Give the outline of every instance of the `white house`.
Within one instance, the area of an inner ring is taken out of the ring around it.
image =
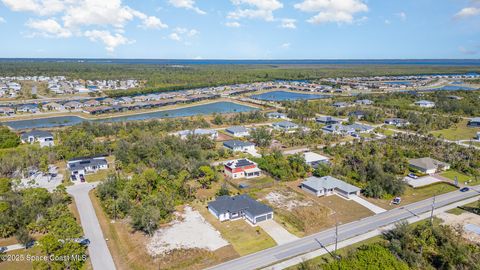
[[[90,158],[80,158],[69,160],[67,163],[67,167],[71,174],[71,178],[73,181],[85,179],[84,178],[85,175],[98,172],[100,170],[104,170],[108,169],[108,163],[105,157],[92,157]]]
[[[174,133],[179,136],[180,136],[181,139],[185,139],[189,136],[208,136],[213,140],[214,140],[218,137],[218,133],[216,130],[208,129],[195,129],[193,130],[185,130]]]
[[[267,113],[267,117],[271,119],[286,119],[284,120],[288,119],[287,115],[283,113],[273,112],[269,113]]]
[[[321,178],[315,177],[310,177],[306,179],[306,181],[302,182],[300,186],[302,189],[319,197],[322,196],[328,196],[336,194],[344,197],[348,199],[352,196],[359,195],[360,193],[360,188],[356,187],[338,179],[331,176],[326,176]]]
[[[277,122],[272,124],[273,128],[277,130],[281,130],[283,131],[290,132],[295,130],[299,128],[299,125],[296,124],[288,121],[283,121],[281,122]]]
[[[246,128],[242,126],[233,126],[235,127],[230,127],[225,130],[228,133],[236,137],[244,137],[249,136],[249,130]]]
[[[423,108],[431,108],[435,107],[435,103],[431,101],[424,100],[420,100],[420,101],[415,102],[415,106],[416,105]]]
[[[409,162],[409,166],[414,169],[426,174],[434,174],[441,171],[445,171],[449,169],[450,169],[450,164],[440,161],[427,157],[424,158],[412,159],[411,159],[407,162]]]
[[[328,164],[329,162],[329,158],[313,152],[305,152],[304,155],[305,162],[309,165],[315,168],[320,164]]]
[[[246,142],[237,140],[229,140],[231,141],[227,141],[223,142],[223,146],[226,148],[231,150],[235,152],[253,152],[255,149],[255,144],[250,142]]]
[[[45,131],[38,130],[35,130],[21,134],[21,140],[23,143],[27,143],[32,144],[38,142],[39,142],[40,146],[43,147],[53,146],[54,144],[54,137],[52,133]]]
[[[228,196],[220,196],[214,201],[208,203],[208,209],[218,220],[223,221],[242,219],[246,220],[254,226],[260,222],[273,219],[273,209],[268,206],[256,201],[247,195],[243,194],[232,197]]]
[[[244,178],[250,179],[251,178],[255,178],[261,176],[261,170],[259,169],[257,164],[247,159],[237,159],[239,160],[235,160],[229,161],[224,163],[224,171],[226,176],[233,179]]]

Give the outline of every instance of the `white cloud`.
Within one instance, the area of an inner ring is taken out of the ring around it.
[[[169,0],[169,3],[173,6],[178,8],[182,8],[195,11],[197,13],[202,15],[206,14],[206,12],[202,10],[195,5],[195,0]]]
[[[282,45],[281,43],[281,48],[285,49],[289,49],[291,45],[290,43],[283,43]]]
[[[470,0],[470,4],[469,6],[462,9],[454,15],[454,18],[461,19],[463,19],[480,15],[480,0]]]
[[[403,12],[400,12],[396,14],[395,15],[399,18],[401,19],[399,20],[406,21],[407,19],[407,15],[406,13],[402,11]]]
[[[180,35],[177,33],[171,33],[169,36],[170,39],[173,40],[177,41],[181,41]]]
[[[457,18],[461,19],[475,16],[480,14],[480,8],[478,7],[467,7],[460,10],[456,15],[455,13],[455,18]]]
[[[314,24],[330,23],[332,22],[337,23],[347,23],[349,24],[355,22],[355,16],[357,13],[366,12],[368,11],[368,6],[364,2],[364,0],[303,0],[305,1],[296,4],[293,6],[297,9],[304,12],[315,12],[318,13],[307,21]]]
[[[249,18],[250,19],[261,19],[267,21],[273,21],[274,17],[273,12],[276,10],[283,8],[283,4],[277,0],[230,0],[238,8],[234,11],[228,13],[228,18],[233,19]]]
[[[88,38],[93,41],[100,41],[104,43],[109,51],[113,50],[120,45],[131,43],[125,36],[125,26],[129,23],[135,21],[139,21],[139,26],[145,29],[161,29],[169,27],[157,17],[148,15],[123,4],[121,0],[1,0],[6,6],[13,11],[22,12],[31,12],[41,18],[32,18],[27,21],[26,26],[35,31],[31,36],[58,37],[83,36]]]
[[[134,42],[128,39],[122,35],[123,34],[117,33],[113,34],[108,31],[102,30],[93,30],[89,31],[85,31],[84,36],[95,42],[100,41],[104,43],[107,51],[112,52],[116,49],[115,48],[121,45],[130,44]]]
[[[3,17],[0,17],[0,24],[3,23],[7,22],[6,21]]]
[[[33,37],[39,35],[45,37],[50,37],[67,38],[72,36],[72,32],[69,30],[64,28],[55,20],[51,18],[43,20],[34,20],[30,19],[26,24],[26,26],[30,28],[36,32],[29,36]]]
[[[286,18],[281,20],[281,24],[280,27],[290,29],[296,29],[296,21],[297,20],[293,19]]]
[[[238,22],[228,22],[224,24],[228,27],[234,28],[238,28],[241,27],[241,24]]]
[[[51,15],[63,11],[65,8],[65,2],[69,1],[55,0],[2,0],[3,3],[10,9],[17,12],[32,12],[39,15]]]
[[[174,29],[174,30],[169,36],[168,35],[169,39],[176,41],[181,41],[195,36],[199,34],[199,31],[195,29],[190,29],[178,27]]]

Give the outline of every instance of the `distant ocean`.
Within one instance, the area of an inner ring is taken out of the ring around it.
[[[50,58],[0,58],[0,63],[5,62],[47,62],[60,63],[64,62],[69,63],[85,63],[108,64],[139,64],[162,65],[250,65],[408,65],[431,66],[480,66],[480,59],[421,59],[403,60],[399,59],[377,60],[213,60],[175,59],[72,59]]]

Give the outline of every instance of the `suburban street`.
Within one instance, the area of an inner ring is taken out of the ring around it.
[[[71,186],[67,188],[67,192],[74,197],[75,201],[80,217],[81,222],[85,235],[90,241],[88,248],[89,255],[94,269],[108,270],[112,270],[116,269],[99,223],[88,193],[99,183],[83,183]]]
[[[209,269],[227,269],[232,270],[255,269],[262,268],[287,259],[320,249],[323,246],[327,246],[335,242],[335,229],[333,228],[300,239],[292,242],[271,248],[255,253],[215,266]],[[391,210],[350,223],[339,226],[338,231],[338,241],[344,240],[367,233],[378,228],[382,227],[431,211],[434,198],[430,198],[425,200]],[[467,192],[456,191],[436,196],[435,201],[435,209],[466,199],[479,195],[480,186],[474,186]]]

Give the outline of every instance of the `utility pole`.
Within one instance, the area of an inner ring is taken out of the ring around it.
[[[434,195],[432,205],[430,220],[432,226],[433,228],[433,215],[435,207],[436,195]]]

